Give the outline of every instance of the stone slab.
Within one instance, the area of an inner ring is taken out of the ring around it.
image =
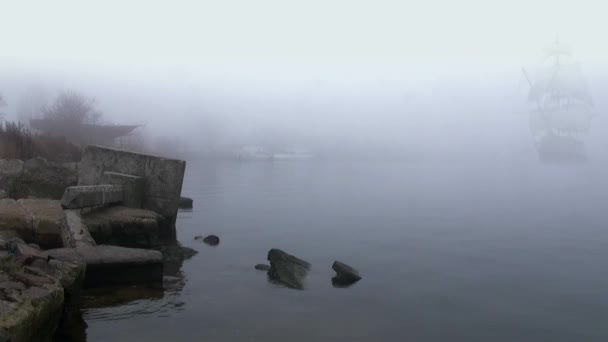
[[[108,171],[138,176],[146,179],[142,208],[154,211],[166,217],[170,224],[174,224],[178,209],[178,204],[181,193],[184,174],[186,165],[185,161],[164,158],[96,146],[87,146],[83,153],[83,158],[79,166],[79,185],[89,185],[102,184],[104,173]]]
[[[164,219],[162,216],[152,211],[143,209],[129,208],[122,206],[113,206],[109,207],[96,209],[82,216],[85,224],[94,240],[99,244],[117,245],[127,247],[153,247],[159,245],[161,240],[165,239],[169,241],[171,237],[167,237],[163,236],[162,223]]]
[[[91,236],[86,225],[83,221],[79,210],[75,209],[65,209],[63,213],[65,220],[65,224],[63,227],[62,236],[63,246],[68,247],[76,248],[96,245],[95,240]]]
[[[162,253],[158,251],[142,249],[128,248],[116,246],[99,245],[97,246],[89,246],[77,248],[65,248],[48,250],[47,253],[58,260],[67,261],[84,259],[86,266],[85,287],[94,287],[112,285],[155,284],[162,283],[163,271],[163,266]]]
[[[29,216],[32,223],[33,231],[33,242],[44,248],[55,248],[64,247],[61,236],[64,220],[63,212],[59,200],[43,199],[21,199],[17,201]]]
[[[108,205],[122,202],[123,198],[123,191],[121,185],[90,185],[88,186],[73,186],[66,189],[61,200],[61,204],[64,208],[71,209],[84,208]]]
[[[142,208],[144,196],[145,184],[145,179],[141,177],[122,173],[106,171],[103,175],[102,180],[102,184],[114,184],[122,186],[123,190],[123,200],[122,202],[125,206],[133,208]]]

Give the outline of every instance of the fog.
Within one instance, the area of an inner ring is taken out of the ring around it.
[[[542,49],[556,39],[573,46],[576,59],[581,62],[594,99],[596,113],[586,145],[593,159],[600,160],[608,125],[602,113],[607,104],[603,95],[608,87],[608,45],[601,43],[608,28],[598,2],[514,1],[499,3],[484,1],[435,1],[418,2],[380,1],[310,1],[298,3],[283,1],[186,1],[164,2],[138,1],[107,1],[95,4],[72,1],[56,1],[51,3],[13,2],[2,5],[0,29],[3,34],[0,58],[0,93],[6,101],[7,118],[17,120],[16,108],[26,93],[36,92],[50,101],[59,91],[74,90],[95,98],[107,122],[146,125],[141,129],[148,140],[160,137],[179,142],[193,155],[216,146],[261,145],[277,149],[297,147],[309,149],[320,155],[339,156],[458,159],[509,160],[536,158],[528,126],[527,86],[520,69],[539,63]]]

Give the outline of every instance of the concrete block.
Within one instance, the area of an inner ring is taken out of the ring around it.
[[[123,202],[123,193],[122,186],[118,185],[90,185],[88,186],[78,186],[68,187],[65,191],[61,201],[61,203],[64,208],[71,209],[93,207],[106,205]]]
[[[76,248],[65,248],[48,250],[47,253],[51,256],[61,261],[79,260],[84,259],[86,263],[85,287],[93,287],[111,285],[156,284],[162,283],[163,271],[162,253],[155,250],[151,250],[119,247],[117,246],[97,245],[99,246],[87,246]]]
[[[145,186],[145,179],[141,177],[122,173],[105,171],[102,178],[102,184],[113,184],[122,186],[123,192],[123,205],[133,208],[142,208]]]
[[[142,207],[156,212],[164,216],[171,225],[175,223],[182,186],[186,163],[185,161],[169,159],[136,153],[95,146],[87,146],[83,153],[83,158],[79,166],[79,185],[92,185],[101,184],[106,171],[132,175],[145,178],[144,198]]]

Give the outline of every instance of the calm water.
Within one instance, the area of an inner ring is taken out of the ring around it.
[[[323,162],[282,163],[189,163],[183,193],[194,198],[195,210],[180,213],[177,223],[178,237],[183,244],[200,251],[166,281],[166,291],[149,293],[134,289],[117,302],[90,304],[84,311],[89,341],[608,341],[608,183],[605,168],[592,164],[574,167],[539,166],[536,161],[518,164],[488,165]],[[275,246],[312,263],[305,291],[290,290],[267,282],[265,273],[253,269],[253,265],[265,262],[267,251]],[[346,290],[332,287],[332,261],[341,260],[359,269],[364,279]],[[215,249],[193,240],[194,235],[219,234],[222,243]]]

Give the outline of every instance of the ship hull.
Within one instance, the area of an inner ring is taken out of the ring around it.
[[[587,155],[584,143],[580,140],[572,137],[555,135],[556,134],[548,134],[536,143],[540,161],[546,163],[581,163],[587,161]]]

